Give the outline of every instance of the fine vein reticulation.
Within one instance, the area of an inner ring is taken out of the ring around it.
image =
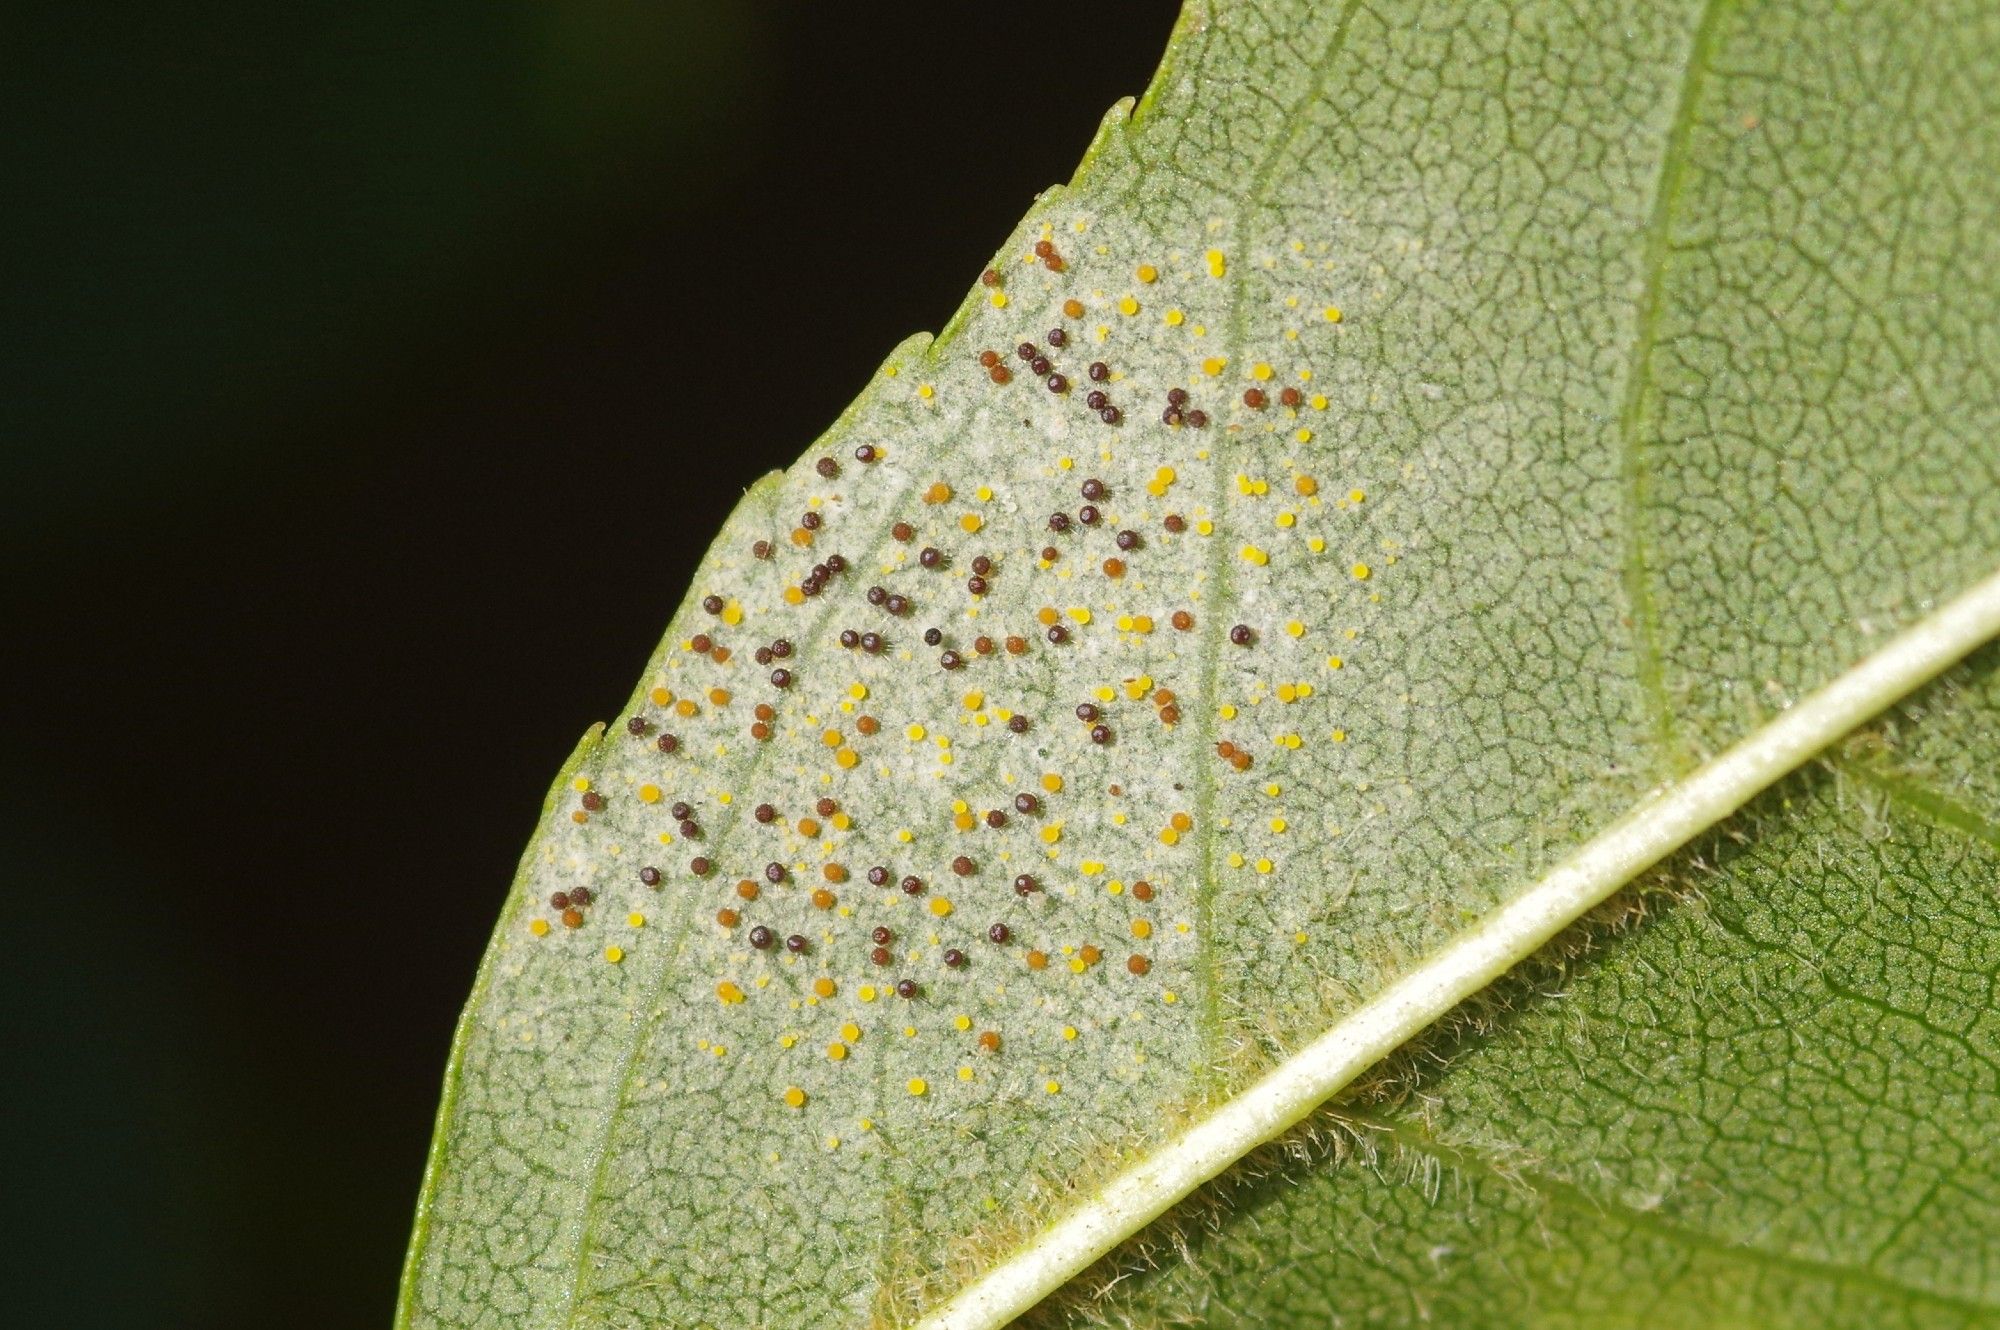
[[[1151,90],[1110,114],[1075,181],[1042,196],[938,338],[907,342],[799,465],[756,486],[732,515],[629,703],[564,768],[506,903],[455,1045],[398,1310],[403,1326],[856,1325],[916,1322],[1177,1148],[1327,1031],[1349,1030],[1619,829],[1664,779],[1680,790],[1750,736],[1781,733],[1812,696],[1987,574],[2000,541],[2000,401],[1987,327],[2000,265],[1998,17],[1985,6],[1504,4],[1484,7],[1246,2],[1190,5]],[[1424,1170],[1533,1150],[1533,1177],[1663,1215],[1630,1241],[1695,1230],[1771,1252],[1776,1270],[1873,1269],[1852,1287],[1928,1289],[1932,1311],[1994,1303],[1989,1249],[1950,1243],[2000,1186],[1963,1146],[2000,1115],[1950,1076],[1991,1056],[1975,897],[1941,869],[1917,891],[1899,845],[1948,836],[1969,875],[2000,801],[1975,753],[1991,738],[1983,661],[1799,793],[1744,817],[1771,835],[1716,869],[1709,911],[1685,908],[1584,977],[1598,1004],[1556,1003],[1574,1036],[1469,1048],[1431,1089],[1436,1123],[1394,1117],[1380,1150]],[[1476,1177],[1445,1217],[1412,1208],[1398,1181],[1331,1167],[1260,1203],[1279,1226],[1265,1247],[1229,1231],[1201,1261],[1118,1285],[1105,1316],[1303,1325],[1326,1306],[1470,1307],[1463,1324],[1510,1315],[1500,1289],[1571,1287],[1602,1246],[1534,1246],[1539,1221]],[[1968,1051],[1922,1084],[1944,1104],[1904,1152],[1873,1147],[1894,1087],[1846,1084],[1786,1118],[1805,1046],[1746,1044],[1816,1020],[1866,1067],[1860,1009]],[[1638,1159],[1607,1101],[1555,1139],[1533,1125],[1614,1087],[1630,1124],[1655,1120],[1618,1047],[1684,1011],[1708,1023],[1648,1062],[1702,1138],[1661,1127]],[[1616,1255],[1700,1287],[1715,1316],[1765,1315],[1778,1292],[1637,1247]],[[1857,924],[1823,934],[1801,904],[1781,934],[1731,894],[1799,883],[1811,862],[1822,913]],[[1859,903],[1908,897],[1956,927],[1918,942]],[[1702,945],[1775,969],[1750,993],[1701,968]],[[1729,1155],[1744,1122],[1817,1163]],[[1606,1325],[1649,1304],[1643,1280],[1597,1309]],[[1412,1276],[1398,1252],[1468,1251]]]

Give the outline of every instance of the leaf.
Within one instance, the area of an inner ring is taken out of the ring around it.
[[[2000,1246],[2000,1164],[1990,1146],[2000,1095],[2000,1018],[1991,987],[2000,967],[2000,838],[1967,824],[1966,812],[1867,762],[1803,778],[1758,808],[1683,900],[1524,1000],[1391,1106],[1346,1109],[1347,1136],[1312,1161],[1236,1194],[1236,1219],[1188,1260],[1114,1288],[1090,1318],[1141,1324],[1316,1326],[1362,1311],[1388,1323],[1572,1326],[1744,1325],[1969,1326],[1996,1321],[1995,1252]],[[1987,704],[1976,720],[1989,752],[2000,713]],[[1996,661],[1989,652],[1978,678],[1990,694]]]
[[[1192,6],[1138,111],[1115,108],[1073,185],[1045,194],[938,340],[907,342],[817,447],[738,506],[628,708],[565,769],[505,907],[456,1043],[398,1317],[402,1325],[834,1325],[915,1319],[1444,947],[1643,799],[1759,726],[1989,570],[2000,547],[2000,414],[1990,330],[2000,263],[1994,16],[1978,5],[1848,13],[1798,1],[1774,6]],[[1500,1182],[1531,1163],[1585,1205],[1630,1201],[1676,1177],[1730,1220],[1687,1219],[1718,1251],[1760,1234],[1742,1159],[1791,1163],[1818,1191],[1767,1189],[1765,1213],[1852,1237],[1881,1180],[1841,1161],[1894,1154],[1838,1100],[1759,1081],[1758,1136],[1703,1173],[1633,1109],[1601,1058],[1648,1028],[1764,1030],[1733,976],[1782,940],[1802,973],[1829,943],[1884,982],[1937,953],[1800,912],[1900,890],[1920,909],[1905,943],[1974,948],[1992,893],[1970,850],[1892,817],[1855,823],[1852,796],[1822,782],[1733,829],[1752,848],[1703,881],[1714,912],[1673,906],[1425,1087],[1458,1113],[1380,1105],[1371,1148],[1467,1189],[1468,1202],[1435,1212],[1404,1171],[1330,1164],[1229,1227],[1196,1264],[1126,1288],[1130,1315],[1311,1321],[1309,1294],[1358,1317],[1415,1319],[1432,1287],[1374,1251],[1425,1254],[1449,1225],[1504,1234],[1449,1284],[1466,1320],[1503,1319],[1529,1254],[1558,1251],[1526,1316],[1635,1299],[1670,1282],[1676,1248],[1561,1247]],[[1907,1201],[1907,1233],[1957,1241],[1937,1283],[1974,1310],[1990,1305],[1994,1224],[1943,1181]],[[1923,1083],[1896,1119],[1975,1141],[2000,1117],[1990,1096]],[[1926,716],[1896,738],[1911,770],[1978,771],[1981,748]],[[1925,1017],[1977,1047],[1991,994],[1960,982]],[[1574,1059],[1508,1040],[1533,1021],[1579,1022]],[[1971,776],[1922,795],[1999,822]],[[1760,1314],[1788,1305],[1776,1280],[1733,1266]],[[1315,1258],[1328,1214],[1374,1234]],[[1012,351],[1027,340],[1069,381],[1054,393]],[[1776,1007],[1853,1038],[1853,1012]],[[1715,923],[1739,872],[1743,946]],[[1553,1100],[1577,1114],[1561,1134],[1523,1121]],[[1115,424],[1085,405],[1100,360]],[[802,580],[836,551],[847,565],[810,596]],[[548,898],[589,890],[573,930]],[[1784,1233],[1769,1248],[1786,1261],[1822,1258]],[[1616,1255],[1625,1290],[1590,1266]]]

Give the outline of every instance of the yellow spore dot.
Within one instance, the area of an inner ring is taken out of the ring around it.
[[[719,999],[726,1004],[734,1004],[742,1002],[744,998],[743,991],[735,983],[725,980],[717,984],[716,992]]]
[[[929,908],[931,913],[935,916],[941,918],[949,916],[953,909],[952,903],[947,898],[937,897],[931,900]]]
[[[934,397],[934,388],[929,384],[922,384],[918,390],[918,396],[922,399],[928,401]]]
[[[1159,275],[1156,266],[1149,264],[1140,264],[1136,271],[1137,279],[1143,283],[1150,284],[1156,281]]]
[[[1196,524],[1196,530],[1199,535],[1208,536],[1213,533],[1213,523],[1206,519],[1201,519]]]
[[[1046,792],[1053,793],[1059,792],[1063,789],[1064,783],[1063,777],[1059,774],[1050,772],[1043,775],[1041,779],[1041,785]]]
[[[1079,1031],[1073,1026],[1065,1026],[1062,1032],[1062,1037],[1068,1041],[1073,1041],[1079,1037]]]
[[[906,1090],[912,1096],[922,1097],[927,1091],[928,1086],[926,1081],[921,1078],[911,1078],[906,1083]]]
[[[1045,1083],[1044,1089],[1047,1094],[1054,1095],[1060,1093],[1061,1086],[1058,1081],[1051,1079]]]
[[[643,803],[651,804],[659,802],[662,797],[662,793],[659,787],[649,783],[640,786],[638,792],[639,797]]]
[[[1294,619],[1286,623],[1286,633],[1295,638],[1302,637],[1306,631],[1306,625],[1301,621]]]
[[[971,1081],[974,1077],[975,1073],[972,1067],[968,1066],[962,1066],[958,1068],[957,1075],[961,1081]]]
[[[1253,365],[1251,372],[1253,378],[1259,381],[1269,381],[1273,375],[1273,368],[1267,363],[1259,362]]]
[[[801,1088],[793,1086],[787,1088],[783,1093],[783,1102],[789,1107],[795,1109],[801,1108],[807,1103],[807,1095]]]
[[[1160,830],[1159,839],[1163,844],[1170,846],[1177,845],[1181,832],[1170,826]]]
[[[979,514],[968,512],[961,516],[959,523],[962,530],[969,534],[978,532],[983,526],[983,519]]]
[[[1219,249],[1209,249],[1205,255],[1205,261],[1208,273],[1211,277],[1220,278],[1226,275],[1226,255]]]
[[[1339,323],[1343,317],[1342,311],[1337,306],[1326,306],[1323,311],[1323,318],[1330,323]]]
[[[743,618],[743,611],[739,603],[732,600],[726,606],[721,616],[724,622],[732,626],[740,624]]]
[[[1128,316],[1136,315],[1140,309],[1139,303],[1132,297],[1128,295],[1119,299],[1117,306],[1121,314]]]
[[[674,694],[669,690],[663,687],[654,687],[649,694],[649,699],[653,705],[664,707],[671,704],[674,699]]]
[[[588,792],[591,787],[591,783],[587,777],[578,776],[572,782],[572,788],[579,793]]]
[[[529,930],[533,936],[540,937],[546,936],[551,929],[546,919],[536,918],[529,923]]]
[[[644,927],[646,922],[646,917],[641,913],[637,912],[633,912],[627,915],[627,922],[628,926],[636,929]]]
[[[816,995],[822,998],[831,998],[837,994],[837,984],[830,977],[822,976],[814,980],[813,988]]]
[[[1358,488],[1350,491],[1348,497],[1350,503],[1357,504],[1364,502],[1366,497],[1365,492]]]
[[[848,1056],[848,1049],[846,1045],[837,1041],[829,1044],[826,1050],[826,1054],[829,1059],[836,1061],[843,1061]]]
[[[1329,400],[1324,394],[1316,394],[1309,399],[1309,404],[1316,410],[1326,410],[1329,405]]]
[[[1144,939],[1150,937],[1152,930],[1152,925],[1147,919],[1135,919],[1131,925],[1132,936],[1138,939]]]
[[[1164,323],[1170,327],[1180,327],[1184,322],[1184,313],[1177,308],[1167,310],[1164,316]]]
[[[1358,580],[1367,580],[1371,575],[1371,571],[1368,565],[1364,563],[1355,563],[1350,570],[1353,577]]]
[[[859,758],[858,752],[850,748],[843,748],[836,753],[835,758],[836,765],[844,769],[850,769],[857,765]]]
[[[1220,375],[1223,371],[1227,362],[1225,358],[1219,357],[1208,357],[1201,362],[1201,367],[1204,373],[1212,377]]]
[[[1009,296],[1003,291],[994,291],[989,298],[989,302],[994,309],[1004,309],[1009,303]]]
[[[961,1014],[955,1018],[953,1023],[955,1028],[961,1031],[965,1031],[970,1029],[972,1024],[971,1018],[967,1015]]]
[[[1256,546],[1244,545],[1239,553],[1243,560],[1257,566],[1265,566],[1268,562],[1268,554]]]
[[[1268,874],[1272,872],[1274,868],[1273,862],[1267,858],[1260,858],[1255,865],[1256,871],[1261,874]]]

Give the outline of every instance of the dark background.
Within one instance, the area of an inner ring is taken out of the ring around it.
[[[707,542],[744,485],[802,452],[904,334],[943,323],[1039,188],[1067,178],[1109,103],[1143,90],[1175,15],[1170,0],[1050,8],[544,0],[459,6],[353,0],[346,4],[56,5],[9,10],[4,352],[0,359],[0,882],[8,903],[4,1032],[8,1322],[26,1326],[386,1326],[451,1026],[546,785],[583,730],[625,698]]]

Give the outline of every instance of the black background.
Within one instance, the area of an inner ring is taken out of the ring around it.
[[[0,861],[11,919],[3,949],[11,1324],[42,1326],[386,1325],[451,1027],[546,785],[583,730],[623,700],[723,515],[750,480],[802,453],[903,335],[942,324],[1038,189],[1067,177],[1111,101],[1143,90],[1175,15],[1169,1],[1047,7],[564,2],[446,6],[354,0],[346,5],[32,6],[10,19],[8,312],[0,401],[0,659],[9,667],[0,714]]]

